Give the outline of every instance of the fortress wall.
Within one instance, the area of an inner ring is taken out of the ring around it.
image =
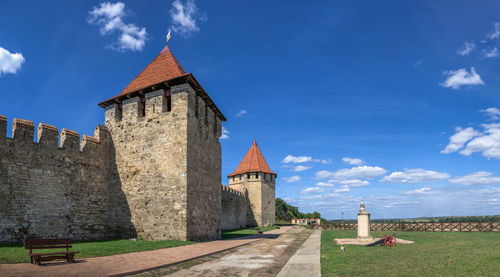
[[[221,190],[220,191],[221,177],[221,146],[219,140],[221,133],[221,121],[215,114],[211,107],[207,105],[204,99],[187,84],[183,84],[172,88],[172,91],[184,92],[188,97],[189,110],[188,114],[187,159],[188,170],[187,174],[188,182],[187,200],[188,204],[188,238],[191,240],[207,240],[220,238]]]
[[[246,190],[249,201],[247,212],[248,224],[250,226],[262,226],[262,195],[261,180],[256,177],[256,173],[245,173],[230,178],[229,183],[230,187],[236,190],[242,191]]]
[[[263,226],[275,224],[275,177],[270,174],[251,172],[253,173],[246,173],[237,175],[229,178],[229,187],[239,191],[244,191],[246,190],[249,202],[247,211],[248,225],[251,226]]]
[[[226,186],[222,185],[221,189],[222,191],[222,201],[221,224],[221,230],[232,230],[247,227],[247,219],[248,199],[245,193],[233,189]]]
[[[118,218],[127,219],[127,207],[130,211],[131,221],[137,234],[146,239],[174,239],[187,240],[187,179],[188,171],[187,154],[188,126],[187,122],[188,112],[188,98],[187,93],[162,90],[147,93],[143,98],[137,97],[127,99],[120,104],[114,104],[106,108],[106,125],[109,129],[112,139],[112,158],[116,164],[116,170],[113,174],[111,186],[117,191],[123,191],[128,206],[115,207],[111,212]]]
[[[275,184],[272,180],[274,177],[270,174],[260,173],[260,177],[262,181],[262,194],[261,199],[262,207],[261,205],[262,212],[261,217],[261,221],[260,225],[266,226],[275,224]]]
[[[7,119],[0,116],[0,242],[18,242],[27,237],[67,237],[80,240],[105,238],[120,228],[113,228],[107,215],[108,201],[111,198],[119,199],[108,192],[107,175],[109,166],[107,159],[108,134],[106,128],[101,125],[96,128],[94,136],[85,136],[80,140],[79,134],[63,128],[60,135],[56,127],[44,123],[39,124],[36,142],[34,142],[34,124],[29,120],[13,119],[13,138],[6,138]]]

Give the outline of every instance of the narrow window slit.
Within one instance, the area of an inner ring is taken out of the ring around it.
[[[199,102],[198,97],[195,93],[195,117],[198,117],[199,115],[199,110],[198,112],[199,106]]]
[[[116,113],[116,119],[117,121],[121,121],[122,120],[123,108],[122,102],[119,102],[117,106]]]
[[[214,111],[214,116],[213,121],[214,119],[213,124],[213,134],[216,135],[217,135],[217,117]]]
[[[205,125],[208,125],[208,106],[205,106],[205,120],[204,118]]]
[[[172,109],[172,98],[170,90],[165,90],[164,100],[164,104],[163,111],[166,112],[170,112]]]
[[[145,117],[146,113],[146,100],[144,95],[142,95],[141,97],[140,95],[139,108],[139,117]]]

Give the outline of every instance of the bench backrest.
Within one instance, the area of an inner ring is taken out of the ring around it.
[[[25,240],[25,249],[29,249],[30,251],[34,249],[49,249],[62,248],[66,248],[68,251],[72,246],[72,239],[43,239],[33,238],[29,238]]]

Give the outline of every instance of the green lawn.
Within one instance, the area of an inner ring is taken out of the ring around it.
[[[356,231],[323,231],[322,235],[321,256],[321,264],[322,276],[500,276],[500,233],[462,232],[395,232],[399,238],[411,240],[416,244],[388,247],[376,246],[370,247],[349,245],[345,246],[346,251],[342,252],[332,239],[337,238],[356,238]],[[395,233],[386,230],[386,232],[372,232],[373,237]]]
[[[254,228],[251,228],[247,229],[242,229],[226,231],[222,231],[222,239],[228,239],[235,238],[248,235],[252,235],[257,234],[257,232]],[[259,228],[264,232],[276,229],[278,227],[274,226],[263,226]]]
[[[126,253],[135,252],[158,249],[186,245],[195,243],[196,242],[168,240],[160,241],[147,241],[141,240],[137,241],[127,240],[108,240],[110,241],[88,242],[79,242],[73,244],[73,251],[80,251],[80,253],[76,255],[76,259],[81,258],[103,256]],[[0,246],[0,263],[10,263],[29,262],[28,250],[26,250],[21,246]],[[43,250],[43,252],[50,252],[50,248],[49,250]]]

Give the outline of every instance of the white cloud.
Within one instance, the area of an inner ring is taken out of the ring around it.
[[[287,155],[282,161],[282,163],[301,163],[308,162],[312,161],[312,157],[308,156],[299,156]]]
[[[328,197],[325,195],[319,194],[315,194],[317,195],[311,195],[299,198],[301,199],[299,200],[313,200],[324,199]],[[301,193],[304,194],[308,194],[308,192],[303,192],[305,193]]]
[[[315,179],[323,179],[332,177],[332,172],[326,170],[322,170],[315,173]]]
[[[316,179],[331,178],[343,180],[350,179],[369,179],[377,177],[384,175],[387,171],[381,167],[365,166],[360,166],[347,169],[342,169],[332,172],[324,170],[316,172],[315,177]]]
[[[368,209],[372,214],[376,214],[381,218],[407,218],[430,216],[453,215],[459,216],[464,214],[473,215],[479,215],[490,214],[500,210],[500,187],[494,185],[490,186],[467,186],[453,185],[441,188],[437,188],[427,185],[423,185],[410,188],[416,193],[406,193],[403,191],[394,194],[388,195],[371,194],[362,196],[357,196],[350,192],[345,192],[342,186],[339,192],[335,193],[332,191],[338,187],[326,188],[324,193],[314,193],[302,195],[297,199],[296,205],[302,209],[311,210],[317,210],[322,213],[323,217],[330,218],[341,218],[341,212],[344,212],[344,218],[350,218],[359,208],[359,203],[367,203]],[[432,190],[421,189],[428,186]],[[392,209],[384,208],[386,207],[393,207]]]
[[[460,149],[464,146],[465,143],[476,137],[480,135],[480,133],[474,129],[475,128],[470,127],[463,129],[459,127],[455,129],[456,133],[450,137],[450,141],[448,145],[441,152],[441,153],[446,154],[458,151]]]
[[[318,193],[323,192],[324,190],[323,188],[317,187],[310,187],[305,189],[304,189],[299,193],[301,194]]]
[[[326,182],[319,182],[315,185],[325,187],[330,187],[335,186],[335,183],[343,185],[343,188],[356,187],[363,187],[369,185],[369,182],[365,180],[354,179],[348,180],[341,180],[333,179]]]
[[[483,51],[485,59],[486,58],[494,58],[499,56],[500,54],[497,47],[494,47],[494,48],[486,50]]]
[[[463,155],[468,156],[475,152],[480,153],[487,158],[491,158],[500,159],[500,124],[485,124],[482,126],[487,128],[480,136],[476,137],[469,142],[467,144],[464,149],[458,152]]]
[[[393,172],[389,175],[384,177],[380,182],[395,183],[415,183],[430,182],[437,181],[449,178],[450,177],[449,173],[432,171],[421,169],[408,169],[403,172]]]
[[[353,158],[346,157],[342,158],[342,160],[345,164],[346,163],[352,165],[359,165],[357,166],[364,164],[364,161],[358,158]]]
[[[350,191],[349,186],[343,186],[342,188],[336,189],[334,191],[335,193],[344,192],[348,192]]]
[[[480,126],[486,129],[496,128],[500,128],[500,123],[491,123],[489,124],[481,124]]]
[[[147,35],[146,29],[137,26],[133,24],[127,24],[122,21],[125,16],[125,4],[121,2],[114,3],[106,2],[102,2],[99,7],[94,7],[94,9],[90,11],[88,21],[89,23],[99,25],[100,29],[101,35],[107,35],[115,32],[120,32],[118,41],[111,45],[110,48],[120,51],[130,50],[133,51],[141,51],[144,47]]]
[[[472,66],[469,73],[466,68],[462,68],[454,71],[453,70],[444,72],[444,75],[448,76],[444,82],[440,84],[441,86],[454,89],[458,89],[462,86],[467,85],[471,86],[472,85],[483,85],[484,83],[481,78],[479,74],[475,70]]]
[[[195,0],[187,0],[184,4],[181,0],[177,0],[172,3],[172,8],[170,11],[170,15],[172,20],[172,24],[170,28],[172,31],[177,32],[185,37],[189,36],[194,32],[196,32],[200,30],[197,24],[196,20],[201,18],[198,13],[198,10],[194,1]]]
[[[485,130],[481,132],[470,127],[463,129],[457,128],[457,132],[451,137],[449,145],[443,150],[440,152],[446,154],[455,152],[461,149],[460,154],[468,156],[476,152],[487,158],[491,158],[500,159],[500,123],[493,123],[491,124],[482,124],[481,126]]]
[[[296,175],[294,176],[282,178],[287,182],[290,183],[296,182],[302,179],[301,178],[301,177]]]
[[[283,198],[281,199],[288,203],[293,203],[297,201],[295,198]]]
[[[465,56],[470,54],[476,47],[475,43],[471,42],[465,41],[463,46],[459,49],[458,49],[457,53],[462,56]]]
[[[402,193],[407,194],[426,194],[430,193],[432,189],[429,187],[421,187],[423,188],[414,189],[416,190],[405,191]]]
[[[493,173],[491,172],[483,171],[479,171],[465,176],[457,177],[450,179],[449,178],[449,182],[454,184],[469,185],[500,185],[500,177],[492,177]]]
[[[23,63],[24,63],[25,59],[21,53],[12,53],[10,52],[6,49],[0,46],[0,76],[4,75],[5,74],[14,74],[18,72],[21,68]]]
[[[230,133],[223,125],[222,128],[220,139],[229,139],[229,133]]]
[[[499,120],[500,118],[500,109],[492,107],[490,108],[484,109],[479,112],[485,113],[488,117],[489,116],[491,120]]]
[[[287,155],[282,161],[282,163],[296,163],[315,162],[317,163],[328,164],[332,162],[330,160],[314,159],[310,156],[299,156]]]
[[[311,168],[312,167],[308,166],[298,165],[299,166],[295,166],[292,170],[295,172],[299,172],[307,170]]]
[[[351,180],[341,180],[337,182],[340,184],[345,185],[351,187],[363,187],[369,185],[369,182],[365,180],[353,179]],[[330,180],[329,182],[333,181],[334,180]]]
[[[329,183],[323,182],[319,182],[315,185],[325,187],[330,187],[335,185],[331,183]]]
[[[489,34],[488,33],[488,38],[493,39],[498,39],[500,36],[500,22],[496,22],[495,24],[494,22],[493,28],[494,26],[494,30]]]
[[[234,116],[239,117],[243,116],[247,114],[247,110],[242,109],[242,110],[238,112],[238,113]]]
[[[318,159],[313,159],[313,162],[324,164],[331,164],[332,162],[330,158],[330,160]]]

